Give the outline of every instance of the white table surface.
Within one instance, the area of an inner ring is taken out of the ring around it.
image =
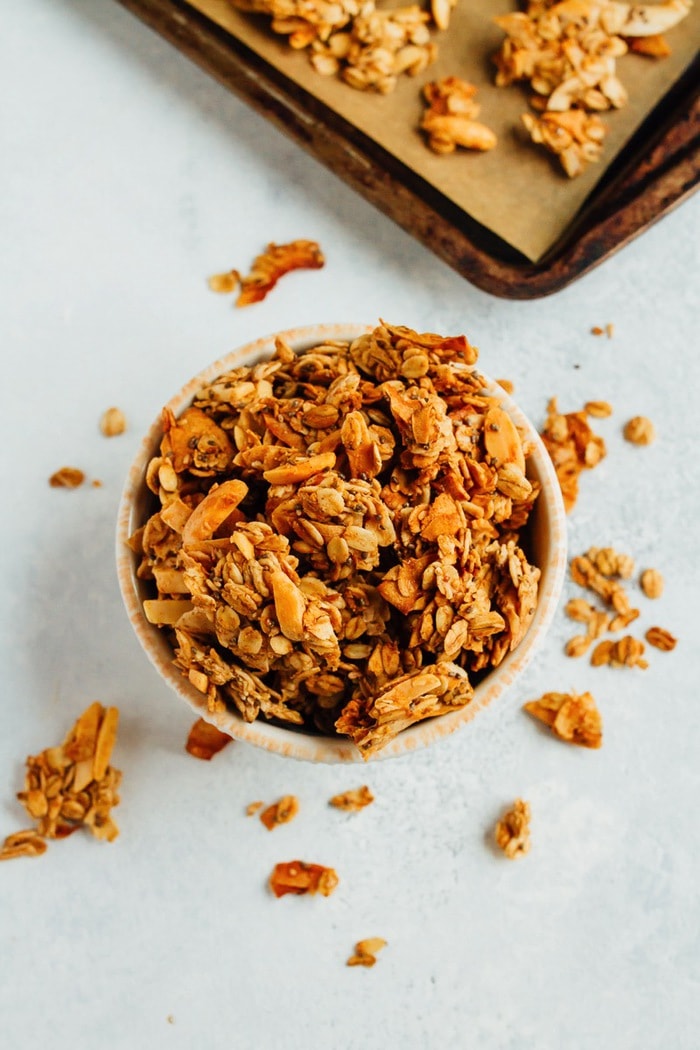
[[[592,274],[549,300],[504,302],[478,292],[112,1],[37,0],[3,5],[0,63],[2,85],[0,315],[2,323],[2,728],[0,732],[0,837],[29,823],[18,802],[25,756],[60,741],[77,714],[94,699],[121,707],[122,720],[114,761],[124,774],[118,840],[110,846],[83,834],[51,844],[45,856],[0,867],[0,1042],[9,1049],[315,1048],[553,1048],[696,1048],[700,973],[697,556],[699,481],[698,257],[700,200],[689,202]],[[648,671],[598,669],[563,657],[562,645],[575,629],[560,610],[544,647],[517,687],[468,727],[427,751],[365,768],[311,766],[235,744],[206,765],[182,751],[192,715],[159,679],[138,646],[121,604],[114,569],[114,523],[121,485],[142,433],[168,397],[205,364],[257,335],[318,321],[375,321],[379,316],[424,330],[467,334],[481,349],[483,370],[515,381],[517,400],[539,426],[552,393],[571,411],[588,399],[609,399],[616,413],[596,427],[609,443],[609,457],[586,477],[569,526],[571,553],[610,543],[666,575],[663,600],[644,603],[640,630],[656,622],[680,637],[675,653],[651,652]],[[268,240],[318,239],[328,258],[324,271],[291,275],[262,304],[240,311],[205,287],[208,273],[249,263]],[[521,713],[521,704],[545,690],[592,689],[605,717],[605,746],[594,753],[560,744]],[[330,899],[271,898],[265,880],[276,861],[296,857],[336,866],[341,886]],[[518,795],[533,804],[533,847],[526,859],[511,864],[489,846],[494,819]],[[271,834],[243,814],[247,802],[297,793],[300,817]],[[377,802],[357,816],[329,809],[328,796],[365,781]],[[390,942],[373,970],[345,968],[355,940],[379,934]],[[643,450],[622,441],[621,424],[633,414],[647,414],[658,428],[658,442]],[[48,475],[68,463],[104,483],[70,492],[49,489]],[[109,442],[98,433],[98,417],[115,403],[129,418],[128,433]],[[615,323],[613,340],[591,336],[591,325]]]

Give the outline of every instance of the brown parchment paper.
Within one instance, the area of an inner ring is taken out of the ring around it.
[[[609,128],[602,160],[571,181],[560,171],[557,160],[529,142],[519,117],[529,109],[526,92],[522,87],[495,88],[491,56],[499,47],[504,35],[492,21],[495,15],[518,9],[512,0],[458,0],[448,31],[433,33],[439,51],[437,60],[417,77],[402,76],[394,92],[386,96],[354,90],[337,78],[322,77],[313,70],[306,52],[295,52],[269,28],[268,17],[240,13],[226,0],[186,0],[189,4],[226,30],[289,78],[366,134],[436,188],[461,209],[536,263],[565,231],[608,166],[640,124],[693,59],[700,40],[700,3],[696,3],[687,18],[666,35],[673,55],[660,60],[629,54],[618,60],[617,73],[630,94],[626,107],[602,115]],[[431,153],[417,127],[424,109],[420,95],[423,84],[446,75],[459,75],[478,86],[482,120],[498,134],[498,147],[486,154],[462,151],[442,156]]]

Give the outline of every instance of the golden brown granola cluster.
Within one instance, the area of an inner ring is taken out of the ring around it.
[[[426,134],[428,144],[433,151],[440,154],[453,153],[458,147],[480,151],[488,151],[497,145],[496,135],[485,125],[478,120],[480,107],[475,98],[477,87],[456,76],[447,76],[438,81],[430,82],[423,87],[423,97],[427,108],[421,120],[421,128]]]
[[[96,838],[111,841],[117,837],[118,829],[111,816],[111,810],[119,801],[118,790],[122,774],[109,764],[116,737],[118,710],[95,702],[81,715],[61,745],[45,749],[39,755],[27,757],[24,789],[17,796],[36,823],[36,828],[11,834],[0,848],[0,860],[39,855],[46,850],[45,839],[66,838],[81,827],[87,827]]]
[[[629,96],[617,74],[616,61],[630,50],[660,58],[669,53],[668,46],[660,35],[678,24],[690,10],[690,0],[673,0],[651,5],[622,3],[605,0],[527,0],[524,11],[497,16],[494,20],[507,36],[494,60],[498,70],[496,80],[497,86],[508,86],[516,82],[526,82],[533,91],[530,102],[535,113],[524,113],[522,120],[533,142],[542,145],[557,157],[569,178],[580,174],[588,164],[600,160],[607,128],[599,113],[625,106]]]
[[[432,38],[432,29],[447,29],[455,0],[432,0],[429,11],[416,4],[379,10],[374,0],[231,0],[239,10],[270,16],[272,32],[285,36],[293,50],[308,50],[311,63],[319,75],[338,76],[351,87],[385,94],[393,91],[400,75],[419,75],[437,57],[437,47]]]
[[[176,664],[214,710],[231,707],[249,722],[260,716],[325,732],[347,734],[367,757],[413,723],[462,707],[471,700],[475,677],[495,666],[520,643],[535,610],[540,572],[527,558],[519,542],[540,488],[526,477],[527,446],[497,397],[488,395],[474,366],[477,354],[464,337],[445,337],[385,324],[351,342],[325,342],[297,355],[279,339],[272,359],[233,370],[202,389],[178,419],[166,410],[160,452],[149,463],[146,480],[159,506],[131,541],[140,556],[139,577],[152,581],[158,596],[145,602],[148,619],[171,630]]]

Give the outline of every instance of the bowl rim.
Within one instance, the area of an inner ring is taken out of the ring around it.
[[[142,488],[146,465],[157,449],[162,433],[161,413],[143,437],[127,474],[119,504],[116,534],[117,575],[124,606],[138,640],[155,669],[196,714],[236,739],[287,757],[315,762],[342,763],[367,761],[350,739],[315,735],[257,720],[248,724],[234,711],[209,712],[204,698],[172,664],[172,650],[158,628],[146,620],[136,578],[136,558],[127,541],[136,526],[133,519],[137,497]],[[412,752],[452,733],[505,693],[528,665],[551,624],[563,586],[567,559],[566,516],[560,487],[552,462],[534,426],[507,392],[477,367],[485,389],[501,398],[501,405],[534,445],[527,462],[534,467],[543,490],[539,498],[546,502],[549,528],[549,558],[542,570],[537,606],[530,625],[519,645],[475,689],[473,699],[464,707],[407,728],[368,761],[375,761]],[[233,368],[263,360],[273,353],[276,339],[281,338],[297,351],[328,341],[348,341],[372,330],[376,326],[349,322],[308,325],[277,332],[248,342],[214,361],[188,380],[164,407],[177,415],[189,405],[198,389]]]

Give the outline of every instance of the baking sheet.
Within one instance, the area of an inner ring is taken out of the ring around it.
[[[490,0],[461,0],[453,12],[450,30],[434,34],[439,49],[438,60],[416,78],[401,77],[394,93],[386,96],[354,90],[338,79],[317,75],[304,52],[291,51],[285,39],[271,32],[268,17],[240,13],[226,0],[186,0],[189,5],[226,30],[287,77],[366,134],[437,189],[461,209],[535,263],[560,239],[610,164],[642,122],[694,58],[700,39],[700,5],[696,5],[680,25],[666,35],[674,53],[662,61],[629,54],[618,61],[618,74],[631,96],[625,108],[603,115],[609,129],[603,160],[572,181],[561,175],[557,159],[530,144],[519,117],[528,110],[526,91],[519,87],[495,88],[490,57],[498,48],[504,34],[492,23],[493,16],[517,9],[515,4]],[[485,155],[461,151],[444,157],[431,153],[417,128],[424,109],[419,91],[427,81],[458,74],[478,86],[482,120],[497,133],[498,147]]]

